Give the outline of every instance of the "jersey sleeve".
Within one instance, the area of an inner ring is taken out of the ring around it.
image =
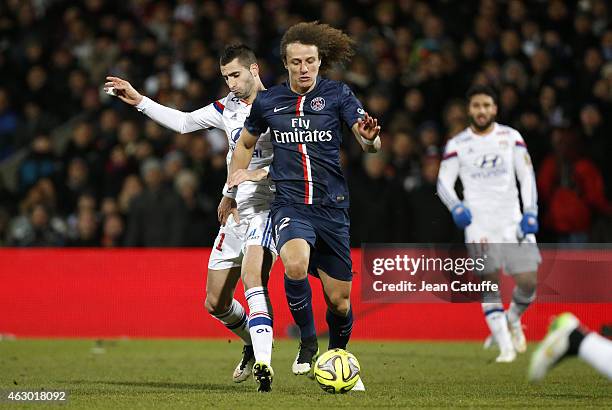
[[[351,128],[356,123],[359,118],[363,118],[365,113],[363,106],[352,91],[346,84],[342,83],[341,86],[339,98],[340,112],[341,117],[348,127]]]
[[[250,113],[244,123],[244,128],[250,133],[255,136],[259,136],[269,128],[263,112],[262,103],[263,98],[260,93],[253,102]]]
[[[521,135],[517,131],[515,134],[515,144],[513,148],[513,157],[515,172],[520,185],[521,198],[523,205],[523,212],[530,212],[536,214],[538,213],[536,181],[531,159],[524,141]]]
[[[460,165],[456,145],[453,139],[448,141],[448,142],[444,150],[443,158],[440,167],[437,184],[437,193],[440,199],[449,210],[451,210],[461,202],[454,189],[455,183],[459,173],[459,167]]]
[[[223,124],[222,119],[224,107],[224,100],[219,100],[193,112],[186,113],[160,104],[147,97],[143,97],[143,100],[136,106],[137,110],[141,112],[165,127],[179,133],[187,133],[203,129],[214,128],[222,128]]]

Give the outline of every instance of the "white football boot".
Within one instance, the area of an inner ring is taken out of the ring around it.
[[[533,382],[541,381],[549,370],[562,360],[566,356],[570,346],[569,336],[575,329],[579,327],[579,321],[572,313],[563,313],[556,318],[552,323],[546,336],[533,353],[528,372],[528,379]]]
[[[304,342],[300,342],[299,349],[295,359],[292,365],[292,372],[296,375],[308,375],[312,378],[314,378],[313,372],[312,372],[314,364],[317,359],[319,354],[318,343],[315,338],[314,341]]]
[[[514,322],[508,321],[509,325],[509,328],[511,335],[512,342],[517,353],[524,353],[527,349],[526,337],[525,337],[522,324],[520,320]]]
[[[513,347],[512,349],[508,349],[502,350],[496,359],[497,364],[498,363],[509,363],[513,362],[516,358],[517,354]]]
[[[252,369],[255,362],[253,347],[249,345],[245,345],[243,348],[243,353],[242,358],[236,367],[233,373],[233,381],[236,383],[240,383],[248,379],[248,378],[252,373]]]

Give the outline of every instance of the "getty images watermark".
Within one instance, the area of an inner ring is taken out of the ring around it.
[[[405,253],[396,254],[392,257],[380,257],[372,259],[372,275],[380,277],[372,283],[373,290],[377,292],[393,291],[410,292],[446,292],[450,290],[459,292],[486,291],[499,291],[499,285],[488,280],[474,282],[470,281],[453,280],[448,283],[432,282],[432,275],[420,275],[420,281],[402,280],[398,282],[386,282],[382,275],[386,273],[398,273],[414,277],[421,272],[426,273],[443,272],[448,274],[450,273],[461,276],[469,272],[484,272],[486,265],[487,254],[480,257],[456,257],[458,258],[427,256],[423,254],[417,257]]]
[[[361,289],[363,302],[394,303],[410,303],[481,302],[500,294],[505,302],[509,301],[514,284],[512,274],[536,271],[538,280],[537,297],[539,302],[612,302],[612,249],[610,245],[566,246],[528,243],[508,244],[485,244],[432,245],[428,244],[364,244],[362,248],[361,269]]]

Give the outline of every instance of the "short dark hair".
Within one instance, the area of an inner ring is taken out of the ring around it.
[[[475,84],[470,87],[466,93],[466,99],[469,104],[472,97],[479,94],[483,94],[488,96],[492,98],[494,103],[497,104],[497,94],[493,88],[487,85]]]
[[[254,52],[251,48],[244,44],[239,43],[237,44],[228,45],[221,54],[220,59],[220,65],[226,65],[233,61],[234,59],[238,59],[240,63],[245,67],[249,67],[253,64],[257,64],[257,60]]]
[[[283,62],[286,62],[287,52],[287,45],[293,43],[297,43],[316,46],[322,63],[321,69],[324,71],[337,63],[343,63],[349,61],[354,53],[353,47],[354,41],[346,34],[340,30],[323,23],[315,22],[304,22],[298,23],[292,26],[286,31],[281,40],[280,51]]]

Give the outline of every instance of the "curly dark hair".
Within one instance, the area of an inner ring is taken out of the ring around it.
[[[348,62],[354,53],[353,49],[354,41],[346,34],[341,31],[326,24],[321,24],[317,21],[312,22],[301,22],[290,27],[283,36],[280,45],[280,51],[283,62],[286,62],[286,56],[287,45],[293,43],[298,43],[306,45],[314,45],[318,48],[319,57],[322,61],[321,66],[321,70],[325,70],[337,63],[341,63]]]

